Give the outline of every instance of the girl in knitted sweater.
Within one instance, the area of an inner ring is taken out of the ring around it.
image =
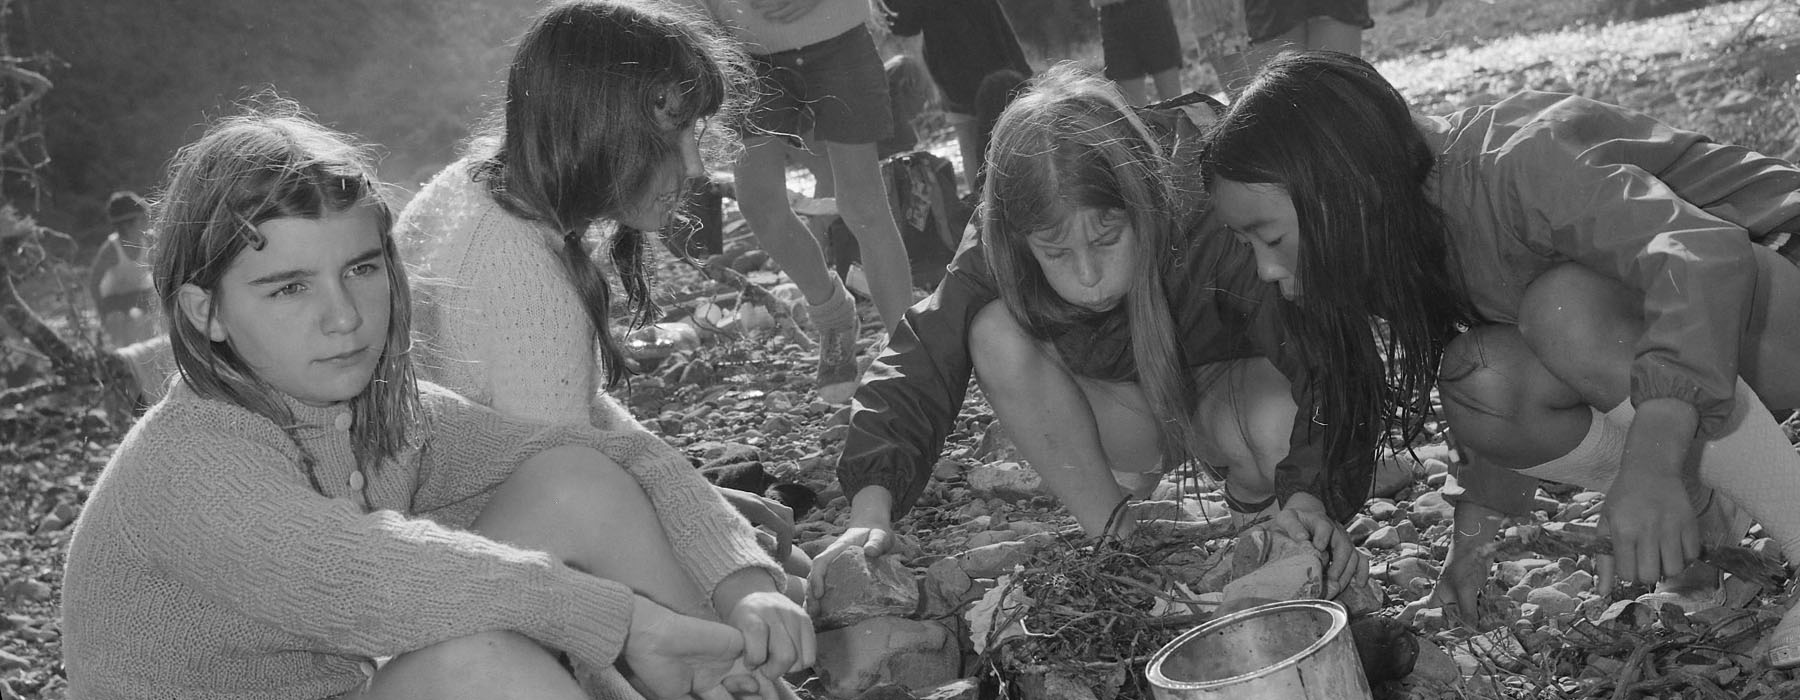
[[[732,692],[766,694],[769,684],[737,664],[791,666],[812,657],[810,622],[777,588],[780,572],[756,546],[751,532],[689,465],[643,433],[536,424],[508,418],[412,377],[408,282],[389,234],[390,215],[366,157],[348,140],[277,104],[278,110],[225,120],[177,156],[153,240],[153,271],[181,379],[131,431],[97,482],[70,542],[63,593],[65,659],[73,698],[606,697],[729,697]]]
[[[556,424],[590,424],[604,429],[645,430],[607,390],[626,375],[625,364],[612,330],[610,281],[590,253],[589,234],[611,234],[607,246],[636,321],[652,317],[643,262],[646,234],[671,227],[689,177],[701,175],[699,136],[703,128],[735,113],[746,80],[741,52],[710,32],[710,22],[652,2],[627,4],[610,0],[559,3],[547,10],[521,38],[510,67],[502,111],[472,141],[469,156],[444,169],[411,200],[395,225],[419,283],[420,370],[427,378],[508,416]],[[743,512],[787,541],[793,528],[791,510],[753,494],[721,490]],[[789,549],[789,567],[804,576],[805,554]],[[662,449],[670,459],[681,455],[670,446]]]

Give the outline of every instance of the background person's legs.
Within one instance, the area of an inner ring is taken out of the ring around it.
[[[1127,104],[1134,106],[1142,106],[1147,104],[1146,79],[1141,76],[1135,78],[1115,79],[1113,80]]]
[[[789,204],[785,175],[790,146],[772,137],[748,137],[733,171],[739,205],[754,236],[796,284],[811,306],[809,315],[819,337],[819,364],[816,389],[827,402],[842,402],[854,391],[858,374],[854,356],[854,344],[858,323],[854,303],[841,282],[828,271],[819,239],[802,223]],[[907,262],[902,252],[900,262],[903,267]],[[871,255],[865,248],[864,259],[869,260]],[[885,194],[880,198],[885,212]]]
[[[1180,77],[1180,67],[1176,66],[1154,73],[1151,78],[1157,90],[1157,101],[1167,100],[1183,94]]]
[[[874,302],[888,332],[892,333],[913,301],[910,264],[901,234],[890,210],[875,145],[871,143],[848,144],[825,140],[824,145],[834,179],[839,213],[858,242],[863,266]]]

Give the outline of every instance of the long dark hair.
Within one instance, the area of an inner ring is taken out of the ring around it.
[[[485,133],[475,139],[473,175],[509,213],[547,225],[561,234],[564,272],[582,300],[605,360],[608,386],[616,385],[628,371],[608,325],[611,291],[605,274],[592,258],[583,239],[589,227],[634,205],[655,179],[662,165],[679,156],[678,144],[656,116],[675,92],[673,124],[681,126],[706,116],[738,111],[742,98],[735,89],[748,79],[747,59],[737,46],[713,30],[713,22],[677,6],[654,0],[577,0],[550,6],[521,38],[509,68],[504,105]],[[645,271],[645,233],[620,224],[609,251],[636,324],[653,317]]]
[[[220,121],[176,155],[151,234],[153,276],[170,337],[171,350],[184,381],[200,396],[241,406],[268,419],[291,434],[300,427],[278,392],[255,374],[228,342],[213,342],[204,330],[212,319],[190,319],[180,306],[178,290],[187,283],[212,293],[240,253],[247,248],[260,250],[265,243],[256,226],[281,217],[314,219],[360,207],[372,207],[378,217],[390,292],[386,343],[369,385],[351,400],[353,444],[359,463],[370,469],[406,448],[409,431],[419,416],[418,392],[410,356],[410,300],[407,276],[391,234],[393,216],[375,175],[372,156],[348,137],[315,123],[294,103],[266,94],[247,113]]]
[[[1078,207],[1124,211],[1132,226],[1140,253],[1133,286],[1124,298],[1136,371],[1159,421],[1162,455],[1176,464],[1194,454],[1188,442],[1197,391],[1193,375],[1183,369],[1181,351],[1164,284],[1165,265],[1177,260],[1178,226],[1204,197],[1180,197],[1172,183],[1166,148],[1109,84],[1068,64],[1052,68],[1001,114],[993,130],[982,210],[981,236],[1002,300],[1032,337],[1050,340],[1059,328],[1093,313],[1065,301],[1053,289],[1029,249],[1027,239],[1032,233],[1061,225]]]
[[[1462,329],[1481,320],[1463,284],[1446,236],[1444,216],[1425,191],[1436,159],[1400,93],[1363,60],[1333,51],[1285,53],[1268,64],[1243,91],[1211,132],[1205,175],[1243,183],[1280,185],[1292,197],[1301,234],[1297,277],[1302,292],[1290,314],[1290,330],[1300,339],[1311,364],[1323,370],[1323,418],[1334,430],[1334,453],[1346,447],[1355,427],[1385,420],[1410,440],[1430,413],[1429,392],[1435,381],[1445,346]]]

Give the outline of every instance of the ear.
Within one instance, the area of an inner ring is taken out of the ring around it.
[[[215,317],[212,294],[189,282],[178,289],[178,303],[187,321],[196,329],[204,333],[214,342],[224,342],[228,337],[225,328]]]

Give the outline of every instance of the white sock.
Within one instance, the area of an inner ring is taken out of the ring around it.
[[[1715,488],[1744,510],[1775,542],[1790,562],[1800,562],[1800,487],[1800,458],[1767,408],[1741,377],[1737,384],[1730,432],[1704,444],[1700,459],[1700,481]]]
[[[855,325],[856,312],[855,303],[843,285],[834,278],[832,296],[822,303],[809,303],[809,316],[815,329],[822,330],[836,329]]]
[[[1578,445],[1569,453],[1545,463],[1519,471],[1518,473],[1540,479],[1575,485],[1591,490],[1605,492],[1610,488],[1619,471],[1625,443],[1626,429],[1610,418],[1612,414],[1590,409],[1592,414],[1589,431]],[[1631,410],[1628,400],[1622,407]],[[1623,424],[1629,426],[1629,418]]]

